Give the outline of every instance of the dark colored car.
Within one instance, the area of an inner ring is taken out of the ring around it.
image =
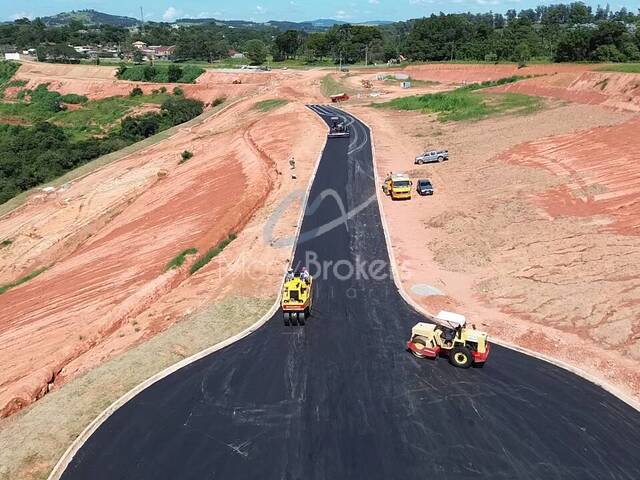
[[[428,179],[420,179],[417,181],[417,185],[416,189],[418,194],[423,195],[433,195],[434,191],[433,192],[433,187],[431,183]]]

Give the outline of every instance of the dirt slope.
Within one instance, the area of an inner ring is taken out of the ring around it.
[[[300,102],[282,107],[286,114],[275,111],[265,115],[253,108],[257,100],[281,96],[277,81],[251,86],[258,95],[251,96],[196,126],[184,128],[167,140],[102,168],[49,195],[35,194],[25,205],[0,219],[0,234],[15,241],[0,252],[2,281],[13,279],[38,266],[52,265],[46,272],[35,279],[0,296],[0,332],[0,361],[5,367],[0,375],[0,412],[5,416],[32,402],[71,377],[162,330],[198,306],[238,286],[227,272],[228,265],[212,263],[188,279],[187,268],[195,256],[181,269],[163,273],[165,263],[184,249],[195,246],[201,254],[232,232],[242,232],[230,248],[269,258],[252,277],[259,283],[265,274],[270,282],[263,286],[264,295],[273,295],[286,260],[287,248],[264,253],[270,246],[247,236],[242,230],[264,204],[271,204],[300,184],[283,178],[290,154],[300,154],[301,174],[308,175],[324,140],[324,128]],[[298,91],[313,100],[313,81],[292,72],[286,79]],[[194,152],[194,157],[184,164],[177,163],[183,150]],[[196,86],[206,91],[220,84],[205,84]],[[296,227],[289,216],[285,232]],[[206,280],[207,272],[214,272],[213,279]],[[206,77],[219,82],[218,74]],[[295,219],[297,211],[294,207],[289,213]],[[297,136],[300,127],[307,135]]]
[[[546,109],[532,116],[503,117],[474,123],[442,124],[420,114],[361,108],[356,111],[373,127],[380,177],[390,171],[407,171],[415,178],[431,178],[435,188],[434,197],[415,197],[409,202],[385,201],[384,206],[403,283],[414,299],[433,312],[443,308],[462,312],[493,335],[562,360],[586,370],[633,396],[640,396],[640,377],[637,367],[640,356],[640,299],[638,270],[640,266],[640,240],[638,224],[638,170],[633,154],[640,149],[637,137],[638,117],[599,106],[551,102]],[[421,149],[448,147],[452,160],[443,164],[416,166],[410,161]]]

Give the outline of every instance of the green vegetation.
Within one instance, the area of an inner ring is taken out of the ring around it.
[[[184,250],[171,260],[167,263],[164,269],[165,272],[172,269],[181,267],[184,263],[187,255],[192,255],[197,253],[198,251],[197,249],[192,247]]]
[[[284,99],[270,99],[258,102],[254,106],[254,108],[262,112],[267,112],[280,107],[288,103],[288,100]]]
[[[194,83],[197,78],[204,72],[203,68],[192,65],[187,65],[181,66],[176,64],[162,65],[132,65],[134,66],[121,65],[118,70],[117,77],[123,80],[147,82],[166,83]]]
[[[24,80],[10,80],[6,85],[6,87],[22,87],[26,85],[27,85],[28,81]]]
[[[329,96],[336,95],[345,92],[344,86],[331,75],[329,74],[322,78],[321,83],[321,90],[324,96]]]
[[[509,113],[516,114],[525,114],[533,112],[542,107],[542,101],[538,98],[520,94],[508,93],[495,94],[481,93],[477,90],[516,81],[521,77],[510,77],[505,79],[468,85],[452,91],[418,96],[399,98],[380,104],[374,104],[374,106],[384,108],[391,108],[403,110],[419,110],[430,113],[437,113],[439,121],[476,121],[492,115]]]
[[[22,277],[12,282],[0,286],[0,294],[4,293],[10,289],[14,288],[36,277],[42,273],[47,270],[47,267],[42,267],[37,269]]]
[[[2,97],[6,88],[14,85],[11,85],[11,78],[17,71],[20,66],[20,64],[16,62],[8,61],[0,61],[0,98]]]
[[[179,162],[179,164],[183,164],[184,163],[193,157],[193,153],[187,150],[184,150],[181,154],[181,159]]]
[[[138,87],[134,87],[131,91],[129,95],[131,97],[133,97],[142,96],[144,92],[143,91],[142,89]]]
[[[65,111],[58,92],[49,92],[45,85],[40,85],[23,100],[13,103],[0,103],[0,115],[6,114],[31,122],[32,126],[0,125],[0,204],[5,202],[19,193],[56,178],[65,173],[96,158],[121,149],[171,127],[190,120],[203,113],[203,103],[196,100],[164,94],[130,97],[115,97],[89,102],[77,110]],[[148,103],[161,104],[158,113],[146,113],[136,116],[126,116],[127,110]]]
[[[8,246],[12,244],[13,242],[13,241],[9,239],[5,239],[0,242],[0,248],[3,248]]]
[[[20,19],[0,25],[0,45],[11,45],[19,49],[36,48],[40,61],[76,63],[84,61],[98,63],[75,51],[70,45],[92,45],[119,46],[125,58],[142,63],[143,53],[131,45],[139,39],[150,45],[176,45],[172,60],[179,62],[170,69],[164,62],[156,61],[151,65],[124,66],[123,77],[143,81],[169,81],[192,82],[197,75],[199,64],[234,65],[247,63],[262,64],[271,58],[275,65],[295,68],[307,65],[358,64],[366,61],[371,64],[404,58],[410,61],[453,61],[514,62],[521,66],[538,61],[582,61],[619,62],[640,60],[640,36],[637,32],[640,14],[623,7],[613,12],[608,6],[593,8],[581,1],[567,4],[541,5],[520,10],[510,9],[504,12],[437,14],[379,26],[341,24],[326,28],[290,22],[271,22],[267,24],[220,22],[205,19],[190,25],[181,22],[178,29],[168,23],[149,22],[142,31],[131,31],[123,26],[112,26],[90,23],[81,16],[64,26],[48,26],[40,19]],[[229,59],[228,50],[243,52],[246,58]],[[99,58],[99,62],[113,62],[114,58]],[[113,57],[111,53],[101,52],[104,57]],[[188,71],[189,66],[195,66],[196,70]]]
[[[190,270],[190,274],[193,274],[206,265],[214,258],[222,252],[227,245],[236,239],[236,234],[232,233],[229,236],[207,251],[204,255],[197,259],[195,263],[191,266]]]
[[[224,103],[226,101],[226,97],[216,97],[211,103],[211,107],[215,107],[220,105]]]
[[[640,73],[640,63],[628,63],[630,64],[609,65],[604,67],[598,68],[598,71],[618,72],[623,73]]]
[[[88,98],[87,97],[83,95],[71,94],[61,95],[61,99],[64,103],[71,104],[84,104],[88,102]]]

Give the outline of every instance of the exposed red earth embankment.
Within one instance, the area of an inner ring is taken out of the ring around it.
[[[640,235],[640,170],[636,157],[640,149],[640,118],[635,117],[620,125],[591,129],[577,133],[545,138],[518,146],[502,155],[501,159],[510,163],[543,168],[557,175],[567,178],[567,182],[540,195],[537,201],[551,217],[576,216],[583,217],[606,215],[611,221],[601,229],[611,230],[624,235]]]
[[[389,171],[405,171],[415,178],[431,178],[435,191],[434,197],[414,197],[408,203],[382,199],[402,283],[414,300],[432,312],[443,309],[461,312],[496,337],[565,362],[636,399],[640,397],[640,275],[640,168],[633,155],[640,150],[639,119],[635,112],[612,108],[608,98],[601,102],[545,101],[545,109],[530,115],[508,115],[475,122],[442,122],[420,113],[367,108],[355,111],[373,127],[379,178]],[[413,166],[412,158],[423,149],[448,148],[451,160],[440,164]],[[559,81],[559,74],[512,84],[524,90],[527,84]],[[567,84],[588,90],[601,81],[587,73],[590,87],[574,82],[580,74],[572,73],[574,80]],[[632,85],[640,76],[629,75],[623,85]]]
[[[252,219],[263,216],[262,209],[300,185],[284,175],[290,154],[299,155],[299,175],[307,178],[324,138],[324,128],[302,104],[285,105],[282,111],[263,113],[254,108],[255,102],[281,95],[272,83],[261,85],[266,95],[247,98],[192,127],[185,127],[170,138],[103,167],[48,194],[33,193],[24,205],[0,219],[0,235],[13,241],[0,251],[2,282],[13,279],[40,266],[51,266],[46,272],[24,284],[0,295],[0,364],[0,416],[6,416],[32,402],[74,376],[162,330],[205,303],[248,286],[260,290],[260,281],[269,278],[260,291],[273,296],[279,283],[276,279],[288,257],[288,248],[277,250],[262,241],[260,227]],[[187,266],[233,231],[240,235],[226,250],[239,255],[246,250],[266,266],[252,277],[253,282],[238,283],[228,272],[230,258],[212,262],[190,277]],[[200,251],[181,268],[164,272],[165,264],[183,250],[193,247]],[[309,81],[292,72],[287,79],[303,92]],[[289,236],[296,223],[286,214],[285,232]],[[180,165],[181,151],[190,150],[194,157]]]
[[[22,62],[22,66],[14,76],[15,80],[25,80],[27,84],[21,87],[9,87],[5,93],[8,98],[14,97],[18,90],[26,88],[34,89],[39,84],[49,83],[49,89],[65,94],[75,94],[84,95],[91,99],[99,99],[114,96],[127,96],[135,86],[142,89],[145,94],[151,94],[153,90],[165,87],[169,91],[178,86],[190,97],[196,98],[206,103],[220,97],[237,98],[253,92],[277,79],[280,74],[271,72],[232,73],[207,70],[192,84],[149,83],[117,80],[115,67],[53,64],[30,62]],[[240,80],[241,84],[233,84],[234,80]]]
[[[437,63],[433,64],[409,66],[403,71],[416,80],[435,81],[443,83],[454,83],[459,84],[480,82],[499,79],[516,75],[520,76],[539,75],[552,75],[558,73],[565,73],[574,74],[588,71],[598,67],[591,65],[561,64],[548,64],[532,65],[522,68],[512,64],[484,64],[480,65],[462,64]]]
[[[547,76],[530,79],[494,88],[489,91],[498,92],[510,92],[538,96],[549,97],[572,102],[605,106],[623,110],[640,111],[640,76],[631,74],[606,72],[585,71],[587,72],[564,72],[554,73]]]

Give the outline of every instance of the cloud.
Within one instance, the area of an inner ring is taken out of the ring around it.
[[[164,13],[162,17],[164,21],[171,22],[172,22],[179,16],[180,12],[175,7],[171,6],[164,12]]]
[[[380,4],[380,0],[369,0],[368,3],[372,5],[378,5]]]
[[[256,5],[255,9],[256,13],[257,14],[262,15],[266,13],[267,11],[268,10],[264,7],[260,5]]]
[[[34,15],[33,13],[29,13],[22,11],[23,12],[18,12],[10,16],[9,19],[14,21],[19,19],[26,18],[30,20],[33,20],[35,16]]]
[[[335,14],[336,19],[342,20],[351,18],[351,14],[350,16],[346,11],[342,10],[338,10]]]
[[[431,4],[435,3],[435,0],[409,0],[409,4],[412,5],[424,5]]]

